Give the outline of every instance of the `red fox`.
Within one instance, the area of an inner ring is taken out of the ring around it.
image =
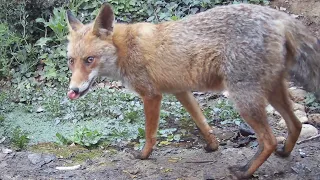
[[[105,76],[122,81],[126,87],[137,93],[142,99],[144,104],[146,141],[143,149],[136,157],[140,159],[147,159],[150,155],[155,144],[159,120],[159,116],[162,94],[167,93],[173,94],[190,114],[203,135],[207,143],[205,150],[209,152],[217,150],[219,144],[191,91],[220,91],[227,90],[237,110],[245,121],[255,130],[259,144],[259,148],[254,157],[244,166],[235,165],[228,168],[238,179],[249,178],[262,165],[273,152],[282,157],[289,156],[300,134],[302,126],[300,122],[293,112],[286,85],[286,79],[290,77],[303,85],[305,89],[311,92],[318,92],[320,85],[320,43],[302,23],[285,13],[274,9],[257,5],[243,4],[219,6],[203,12],[185,17],[180,20],[163,22],[158,24],[146,23],[139,23],[129,24],[115,23],[115,17],[111,6],[105,2],[101,8],[95,20],[88,24],[83,24],[68,10],[66,16],[69,29],[67,53],[68,57],[68,65],[72,73],[68,95],[69,99],[76,99],[86,94],[94,81],[99,76]],[[278,145],[275,137],[267,121],[265,108],[270,103],[284,118],[288,128],[288,136],[284,145]]]

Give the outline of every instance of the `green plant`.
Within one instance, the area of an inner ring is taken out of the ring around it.
[[[218,117],[221,121],[221,124],[224,124],[233,123],[239,126],[242,121],[242,119],[240,115],[234,108],[232,102],[228,100],[224,98],[225,99],[219,99],[216,105],[216,110]]]
[[[85,127],[84,127],[77,129],[74,134],[69,138],[64,137],[64,136],[59,133],[56,134],[57,139],[58,137],[59,142],[63,144],[67,144],[74,143],[85,147],[89,147],[96,146],[103,138],[103,137],[102,133],[101,133],[96,130],[91,130]]]
[[[2,125],[5,120],[5,119],[4,115],[0,114],[0,125]]]
[[[19,150],[24,149],[28,144],[30,140],[28,136],[28,134],[25,130],[24,132],[20,127],[17,127],[13,129],[12,134],[10,140],[11,138],[11,142],[13,146]]]

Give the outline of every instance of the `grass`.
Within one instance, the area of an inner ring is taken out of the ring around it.
[[[0,136],[10,136],[8,132],[13,131],[15,127],[19,127],[22,132],[28,132],[28,140],[23,143],[32,145],[45,142],[57,142],[64,145],[69,145],[73,143],[87,148],[98,147],[102,143],[107,146],[115,146],[122,142],[133,142],[136,149],[142,149],[144,142],[144,125],[145,117],[143,111],[143,103],[137,96],[125,90],[121,90],[102,88],[98,88],[76,101],[71,101],[67,99],[65,89],[44,89],[38,94],[41,94],[41,100],[35,101],[31,104],[15,104],[10,106],[10,112],[7,107],[0,111]],[[182,106],[172,95],[164,95],[160,116],[160,125],[158,133],[158,137],[160,141],[159,146],[167,145],[173,142],[178,142],[185,137],[190,136],[189,132],[195,128],[195,124],[192,120],[190,116]],[[238,115],[234,110],[232,105],[225,98],[203,109],[209,123],[219,119],[222,123],[237,123],[239,119]],[[7,101],[10,94],[0,96]],[[39,107],[43,108],[44,112],[36,113]],[[12,139],[19,139],[25,136],[21,136]],[[20,142],[22,148],[23,146]]]

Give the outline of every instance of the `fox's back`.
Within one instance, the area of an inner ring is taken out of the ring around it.
[[[233,81],[261,81],[262,75],[269,75],[275,76],[283,70],[284,62],[277,62],[278,60],[266,59],[265,54],[270,49],[270,44],[275,43],[274,47],[283,46],[282,41],[284,41],[281,22],[290,21],[295,20],[288,15],[273,9],[256,5],[242,4],[217,7],[195,15],[192,15],[176,22],[168,22],[158,25],[157,38],[160,43],[158,43],[156,57],[151,60],[155,65],[151,67],[154,74],[154,79],[165,84],[167,89],[174,87],[179,87],[176,82],[182,81],[181,90],[185,84],[193,89],[212,89],[212,87],[222,87],[225,80],[231,77]],[[156,71],[158,66],[162,67],[161,71]],[[272,43],[271,40],[277,40]],[[163,62],[158,60],[162,58]]]

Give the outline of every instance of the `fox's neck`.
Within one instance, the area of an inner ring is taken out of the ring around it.
[[[137,60],[142,57],[133,56],[132,54],[137,54],[135,53],[131,53],[129,52],[139,51],[143,50],[148,51],[153,47],[157,39],[157,37],[156,33],[158,29],[158,25],[153,24],[149,23],[137,23],[135,24],[115,24],[113,34],[113,42],[117,50],[118,63],[119,67],[125,67],[125,65],[128,61]]]
[[[130,48],[132,48],[132,41],[136,41],[139,37],[139,41],[148,40],[154,38],[155,38],[155,33],[157,29],[157,25],[149,23],[137,23],[135,24],[115,24],[113,34],[113,42],[116,47],[121,51],[123,51],[125,47]],[[138,46],[142,44],[134,44]],[[126,52],[121,52],[124,53]]]

